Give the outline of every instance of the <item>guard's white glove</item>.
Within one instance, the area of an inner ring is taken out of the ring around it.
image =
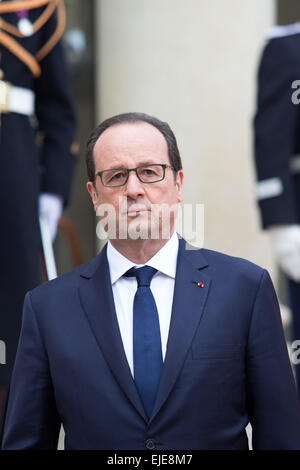
[[[48,223],[51,239],[52,243],[54,241],[56,234],[58,221],[61,216],[63,209],[63,201],[62,197],[55,194],[46,193],[42,193],[39,197],[39,216],[45,217]]]
[[[281,225],[269,227],[268,231],[271,237],[271,241],[276,258],[281,268],[289,278],[297,282],[300,282],[300,225]]]

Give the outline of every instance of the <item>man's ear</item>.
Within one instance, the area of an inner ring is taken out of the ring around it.
[[[177,172],[175,184],[177,188],[178,202],[182,202],[182,187],[184,174],[182,170],[180,170]]]
[[[93,183],[94,182],[88,181],[86,185],[88,191],[92,200],[93,205],[95,212],[97,212],[98,206],[98,193],[96,188]]]

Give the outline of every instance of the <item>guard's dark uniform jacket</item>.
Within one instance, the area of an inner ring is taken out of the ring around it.
[[[268,41],[263,51],[258,70],[257,109],[254,121],[255,141],[255,159],[257,175],[257,196],[261,212],[262,224],[264,228],[272,225],[285,224],[294,224],[300,222],[300,160],[299,156],[300,152],[300,106],[295,102],[299,96],[296,88],[292,88],[293,83],[300,78],[300,33],[274,38]]]
[[[257,176],[257,197],[260,209],[263,229],[275,225],[300,224],[300,95],[299,82],[300,78],[300,25],[296,24],[278,28],[283,34],[268,41],[263,51],[258,69],[257,96],[257,108],[254,123],[254,138],[255,160]],[[294,340],[300,340],[300,284],[288,279],[289,304],[292,311],[292,332]],[[300,395],[300,366],[295,364],[297,382]],[[290,34],[290,27],[294,28],[296,32]]]
[[[2,349],[0,364],[0,429],[5,406],[4,405],[15,355],[20,328],[22,309],[25,293],[41,282],[40,239],[38,220],[38,194],[44,192],[61,195],[66,203],[69,197],[73,169],[75,157],[71,150],[75,129],[75,123],[62,45],[57,38],[57,25],[59,16],[54,8],[49,18],[37,31],[27,37],[16,37],[10,30],[10,25],[17,26],[20,19],[17,12],[1,12],[1,8],[11,5],[15,7],[19,2],[1,1],[0,6],[0,68],[3,72],[3,79],[15,86],[33,90],[35,97],[35,119],[17,112],[1,112],[0,145],[0,190],[1,212],[0,239],[0,338]],[[51,0],[42,2],[30,2],[41,6],[27,11],[28,20],[34,25],[51,3],[59,3]],[[17,42],[25,51],[11,50],[11,43]],[[36,62],[32,61],[38,51],[42,52]],[[8,48],[6,42],[7,36],[11,40]],[[48,49],[41,51],[45,44]],[[27,58],[26,51],[32,55]],[[42,141],[42,145],[37,144],[38,140]],[[38,135],[43,138],[37,139]]]

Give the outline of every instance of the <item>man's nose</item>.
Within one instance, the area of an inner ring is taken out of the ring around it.
[[[139,179],[137,175],[134,171],[130,171],[129,174],[127,182],[125,186],[125,195],[132,198],[135,198],[141,195],[144,195],[144,188],[143,184]]]

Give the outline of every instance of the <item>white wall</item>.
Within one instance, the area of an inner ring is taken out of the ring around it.
[[[98,99],[98,121],[120,112],[139,111],[148,113],[168,122],[176,134],[182,157],[185,174],[184,202],[205,202],[205,247],[248,258],[270,270],[274,280],[276,276],[268,238],[259,229],[259,218],[254,196],[254,174],[252,158],[252,120],[255,108],[256,69],[263,42],[264,29],[274,23],[274,0],[185,0],[98,0],[98,10],[96,20],[98,39]]]

